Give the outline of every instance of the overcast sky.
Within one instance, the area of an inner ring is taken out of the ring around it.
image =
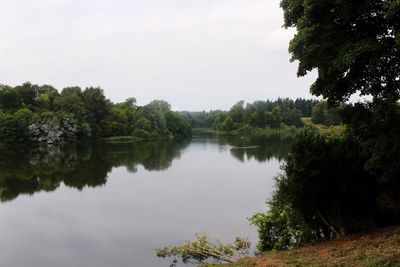
[[[289,63],[290,56],[286,48],[295,31],[282,29],[283,19],[278,0],[1,0],[0,45],[0,83],[15,85],[28,81],[37,84],[50,84],[59,89],[68,86],[101,86],[112,101],[119,102],[131,96],[136,97],[139,104],[145,104],[154,99],[163,99],[171,103],[174,108],[182,110],[227,109],[239,100],[251,101],[281,97],[310,97],[309,87],[314,78],[312,74],[305,78],[296,78],[297,63]]]

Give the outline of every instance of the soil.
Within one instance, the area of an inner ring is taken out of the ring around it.
[[[266,267],[295,266],[368,266],[372,267],[384,266],[391,267],[400,266],[400,224],[399,226],[379,229],[374,230],[366,233],[349,236],[345,238],[303,247],[298,249],[280,252],[271,252],[256,258],[249,258],[227,266],[238,266],[249,267],[258,266]]]

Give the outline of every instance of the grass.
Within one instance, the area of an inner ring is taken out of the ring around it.
[[[287,139],[291,139],[295,138],[305,131],[314,131],[326,136],[330,136],[337,135],[341,134],[345,129],[345,125],[332,126],[328,126],[316,124],[312,122],[311,118],[302,118],[305,127],[301,128],[297,128],[293,126],[289,127],[290,126],[276,129],[272,128],[252,128],[248,129],[248,132],[244,132],[240,130],[236,130],[229,132],[217,132],[218,134],[223,135],[241,136],[264,137],[268,138],[273,137],[278,137],[283,140]]]
[[[308,117],[303,117],[302,120],[305,126],[313,127],[317,129],[320,134],[325,135],[337,135],[343,132],[344,131],[346,126],[344,125],[331,126],[327,126],[319,124],[316,124],[312,122],[312,118]]]
[[[144,141],[153,140],[165,140],[173,138],[170,136],[154,136],[146,138],[131,136],[116,136],[114,137],[102,138],[101,141],[105,143],[131,143]]]
[[[142,141],[145,139],[137,137],[129,136],[115,136],[117,137],[113,137],[105,138],[101,139],[102,142],[107,143],[130,143]]]
[[[288,266],[316,266],[314,267],[347,266],[386,267],[400,267],[400,226],[395,227],[385,228],[361,234],[354,235],[338,240],[308,246],[298,249],[280,252],[271,252],[259,257],[251,258],[246,258],[238,262],[223,266],[232,267],[248,267],[269,266],[273,267]]]
[[[193,128],[192,131],[192,133],[201,133],[208,132],[213,133],[216,131],[212,128]]]

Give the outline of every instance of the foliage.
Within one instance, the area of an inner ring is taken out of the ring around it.
[[[182,137],[187,136],[191,134],[191,126],[187,120],[177,113],[171,112],[172,111],[168,111],[165,113],[165,117],[168,131],[172,136],[177,137]]]
[[[339,136],[324,137],[314,133],[304,133],[293,146],[288,158],[283,167],[284,173],[276,179],[276,189],[269,204],[270,210],[265,214],[257,214],[250,220],[258,227],[260,239],[259,249],[264,250],[292,248],[305,242],[311,242],[338,237],[375,227],[389,225],[400,221],[400,199],[398,194],[400,186],[396,177],[391,175],[389,179],[382,181],[382,173],[369,170],[370,161],[379,157],[375,156],[376,149],[369,149],[349,131]],[[398,170],[398,166],[391,163],[384,163],[393,167],[389,170]]]
[[[318,124],[320,124],[328,126],[339,125],[342,123],[342,119],[340,116],[340,111],[344,109],[345,106],[343,104],[340,108],[338,107],[329,107],[327,102],[326,101],[322,101],[314,106],[312,112],[312,119],[313,123]]]
[[[400,183],[399,179],[400,171],[400,105],[396,103],[394,104],[388,103],[384,105],[375,102],[375,103],[362,104],[360,103],[350,106],[345,110],[344,115],[345,122],[351,124],[350,133],[358,138],[359,142],[363,145],[364,150],[364,154],[368,156],[365,167],[368,172],[377,177],[382,184],[386,184],[388,188],[392,187],[396,188]]]
[[[256,213],[249,219],[251,223],[257,227],[260,241],[257,245],[258,251],[283,250],[291,249],[299,246],[305,243],[305,241],[310,237],[306,235],[311,233],[306,231],[307,227],[299,214],[298,215],[294,209],[287,205],[281,206],[275,203],[270,205],[270,211],[263,213]]]
[[[219,113],[215,120],[214,126],[217,131],[222,132],[239,132],[247,134],[251,134],[256,129],[283,129],[293,127],[300,128],[305,127],[301,117],[312,115],[312,110],[322,102],[314,100],[296,99],[295,101],[288,99],[279,99],[275,101],[257,101],[245,104],[242,100],[236,104],[228,111]],[[321,121],[322,124],[328,123],[328,125],[333,122],[330,120]],[[327,114],[331,115],[328,111]]]
[[[111,136],[112,132],[107,131],[111,128],[109,124],[111,113],[111,109],[112,107],[110,101],[105,98],[104,94],[102,89],[90,87],[82,92],[82,100],[87,114],[86,119],[91,129],[92,135],[95,137],[104,137]]]
[[[18,92],[13,88],[9,86],[4,85],[0,85],[0,110],[16,110],[20,108],[22,103],[22,100]]]
[[[218,240],[215,242],[210,241],[206,234],[199,235],[198,233],[195,241],[187,241],[181,246],[175,246],[162,248],[156,250],[156,255],[163,258],[168,257],[181,257],[182,260],[185,264],[190,262],[199,264],[209,262],[210,259],[212,263],[233,262],[247,255],[250,247],[250,241],[246,238],[236,237],[234,244],[226,244]],[[173,266],[177,263],[177,259],[175,258],[173,262]]]
[[[191,112],[187,111],[177,112],[180,114],[191,124],[193,128],[210,128],[208,129],[214,128],[214,123],[218,115],[222,113],[222,111],[218,110],[214,111],[212,111],[206,112],[207,111],[195,112]]]
[[[318,69],[318,78],[310,89],[314,95],[321,95],[331,103],[338,103],[349,99],[352,94],[359,92],[363,95],[371,95],[375,99],[395,101],[399,99],[400,89],[400,81],[399,76],[400,70],[399,30],[398,1],[330,1],[312,0],[308,1],[294,0],[281,0],[281,6],[284,11],[285,27],[296,27],[297,33],[290,43],[289,51],[292,55],[292,60],[299,60],[298,75],[303,76],[308,72],[314,69]]]
[[[299,60],[298,75],[303,76],[314,69],[318,70],[318,76],[311,88],[312,94],[326,98],[328,102],[322,102],[314,105],[312,112],[312,122],[333,125],[341,123],[337,115],[339,112],[347,125],[345,133],[328,137],[312,134],[306,134],[294,145],[286,163],[283,167],[284,173],[277,180],[275,193],[270,205],[270,211],[266,215],[255,217],[260,230],[262,249],[270,249],[281,245],[279,240],[268,232],[277,230],[284,238],[293,227],[290,222],[300,219],[302,237],[309,241],[332,238],[374,227],[400,223],[400,183],[398,178],[400,174],[400,123],[400,108],[398,102],[400,98],[400,88],[399,11],[398,1],[320,1],[281,0],[281,6],[284,11],[285,27],[296,27],[297,33],[290,43],[289,51],[292,55],[292,61]],[[372,97],[370,102],[344,106],[343,103],[356,93]],[[272,128],[276,126],[283,110],[281,106],[281,113],[277,107],[269,114]],[[294,244],[290,238],[284,240],[287,246]]]
[[[14,88],[6,85],[0,85],[0,143],[43,143],[52,144],[67,141],[71,142],[119,136],[132,136],[134,140],[159,137],[171,137],[182,138],[191,134],[191,126],[180,114],[170,111],[170,106],[166,101],[156,100],[143,107],[136,106],[136,98],[128,98],[125,102],[114,104],[104,96],[103,89],[90,87],[83,90],[79,87],[68,87],[63,89],[60,94],[54,87],[47,85],[38,86],[27,82]]]
[[[37,117],[34,113],[27,109],[20,109],[15,113],[11,114],[5,113],[0,113],[0,140],[5,143],[25,143],[25,144],[33,142],[32,133],[30,127],[30,125],[34,122]]]

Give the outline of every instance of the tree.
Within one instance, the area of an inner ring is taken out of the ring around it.
[[[161,100],[154,100],[146,106],[158,112],[167,112],[171,110],[171,106],[168,102]]]
[[[273,112],[268,113],[269,117],[269,121],[272,128],[279,128],[283,119],[282,116],[281,108],[278,106],[277,106],[271,111]]]
[[[285,124],[290,125],[288,126],[303,127],[304,125],[304,124],[301,119],[302,118],[302,114],[300,110],[296,109],[291,109],[283,114],[283,119]]]
[[[154,134],[165,135],[167,134],[167,127],[164,113],[161,111],[167,109],[162,109],[154,108],[154,106],[145,105],[140,111],[141,116],[145,117],[146,119],[150,121],[152,130]]]
[[[191,133],[191,126],[187,120],[182,116],[180,114],[176,113],[170,111],[165,114],[165,117],[167,125],[168,131],[175,137],[182,137],[189,136]]]
[[[110,137],[135,136],[145,138],[150,138],[172,136],[179,138],[185,136],[191,132],[191,125],[178,113],[171,111],[171,105],[162,100],[156,100],[143,107],[137,106],[135,98],[128,98],[125,102],[113,104],[106,98],[101,88],[90,87],[83,90],[78,86],[64,88],[60,94],[52,85],[32,85],[29,81],[14,88],[0,83],[0,144],[20,142],[55,143],[63,141],[73,142],[79,139]],[[209,123],[216,117],[216,113],[209,113],[204,123]]]
[[[56,97],[54,101],[54,104],[55,110],[67,112],[73,114],[77,119],[81,121],[86,120],[87,112],[86,107],[85,109],[85,104],[83,101],[81,91],[80,93],[76,91],[71,91],[67,93],[66,94],[64,90],[63,91],[61,95]]]
[[[228,132],[233,130],[233,122],[232,118],[231,118],[228,116],[226,116],[221,126],[221,130],[224,131]]]
[[[374,227],[385,226],[393,220],[399,222],[399,207],[394,201],[389,203],[387,194],[382,198],[382,193],[388,193],[386,186],[379,182],[363,168],[368,157],[364,152],[364,147],[352,135],[328,138],[308,132],[300,136],[292,148],[283,167],[284,173],[276,178],[275,191],[269,203],[269,211],[264,214],[255,214],[250,221],[258,227],[260,242],[258,247],[260,250],[287,249],[309,242],[330,239]],[[399,184],[393,186],[393,191],[398,192]],[[388,214],[387,209],[396,211]]]
[[[30,126],[35,119],[35,114],[28,109],[22,109],[13,114],[8,114],[0,113],[0,139],[2,143],[19,143],[24,144],[32,142],[32,131],[30,128]]]
[[[53,104],[55,100],[55,99],[59,94],[57,90],[53,86],[49,85],[43,85],[37,88],[37,105],[43,109],[46,110],[50,110],[53,108]]]
[[[134,126],[134,130],[132,134],[134,136],[144,138],[149,137],[151,136],[152,126],[150,120],[144,117],[141,117],[141,118],[137,120]]]
[[[35,105],[38,97],[38,87],[37,85],[33,85],[29,82],[27,82],[19,86],[16,86],[15,88],[21,97],[22,99],[23,104],[29,108],[33,109]]]
[[[106,136],[107,129],[110,125],[106,119],[111,117],[111,104],[109,100],[105,97],[102,89],[98,87],[97,88],[89,87],[84,90],[82,94],[82,98],[85,108],[87,112],[87,119],[89,124],[92,131],[92,135],[97,138]]]
[[[229,115],[233,121],[233,122],[237,123],[241,123],[243,121],[243,117],[245,112],[244,106],[245,104],[243,100],[235,104],[229,111]]]
[[[351,95],[358,92],[362,95],[369,95],[376,99],[393,102],[397,101],[400,96],[400,18],[400,5],[398,0],[380,1],[345,1],[311,0],[307,1],[299,0],[281,0],[281,6],[284,11],[285,27],[296,27],[297,33],[290,43],[289,51],[292,55],[292,61],[299,60],[298,75],[303,77],[308,72],[314,69],[318,69],[318,78],[310,89],[313,94],[327,98],[330,104],[346,101]]]
[[[20,108],[22,103],[22,100],[18,92],[13,88],[9,86],[4,85],[0,85],[0,109],[5,110],[16,110]]]

